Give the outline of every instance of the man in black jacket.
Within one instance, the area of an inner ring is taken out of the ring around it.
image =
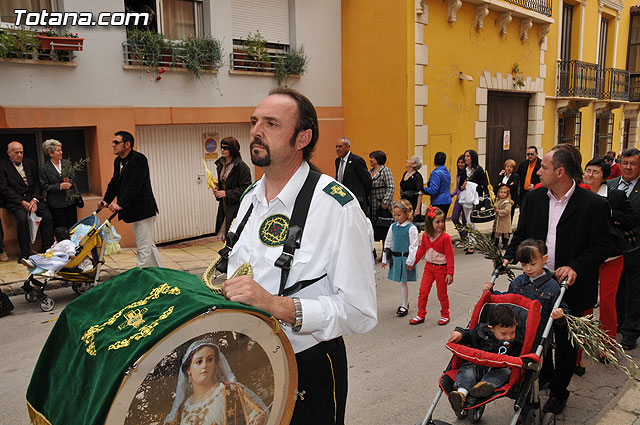
[[[540,178],[538,175],[538,171],[540,168],[542,162],[538,155],[537,147],[532,145],[527,148],[527,159],[519,164],[517,171],[520,179],[519,182],[519,192],[518,196],[519,200],[519,205],[522,205],[527,194],[540,182]]]
[[[336,143],[336,151],[338,156],[335,160],[336,172],[336,179],[347,187],[355,196],[366,215],[370,218],[370,198],[371,194],[372,180],[364,159],[350,151],[350,141],[346,138],[340,138]]]
[[[569,287],[564,297],[571,315],[581,316],[597,302],[599,265],[606,259],[610,246],[608,229],[610,218],[610,209],[606,200],[598,195],[579,186],[577,182],[582,180],[581,154],[573,145],[560,144],[544,155],[538,174],[543,187],[531,191],[522,205],[517,229],[505,254],[505,265],[514,258],[519,244],[526,238],[540,239],[547,244],[549,258],[544,267],[556,270],[556,280],[560,282],[567,277]],[[578,352],[569,342],[566,327],[554,327],[556,346],[555,372],[551,377],[550,396],[543,411],[558,414],[564,409],[569,393],[567,389],[572,376]]]
[[[134,138],[128,131],[117,131],[112,144],[116,158],[114,162],[114,173],[103,199],[99,204],[100,208],[108,207],[113,212],[119,211],[119,220],[130,223],[136,239],[137,251],[137,267],[163,267],[154,240],[154,223],[158,208],[152,190],[147,159],[143,154],[133,150]]]
[[[9,143],[7,152],[9,157],[0,161],[0,193],[4,200],[4,207],[16,216],[17,224],[17,236],[20,249],[20,259],[30,257],[30,236],[28,216],[32,212],[41,217],[40,228],[43,253],[53,244],[52,217],[43,198],[39,180],[39,173],[35,162],[24,157],[24,150],[21,143],[14,141]]]

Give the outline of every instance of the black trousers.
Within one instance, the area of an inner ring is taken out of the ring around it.
[[[303,401],[298,396],[290,425],[327,425],[332,424],[343,425],[344,421],[347,393],[347,361],[344,339],[340,337],[335,339],[320,343],[296,355],[298,374],[298,391],[303,394]]]
[[[20,207],[15,209],[10,210],[16,218],[17,222],[17,237],[20,248],[20,254],[21,258],[30,256],[30,237],[27,211],[24,208]],[[39,202],[36,214],[42,218],[39,228],[41,235],[42,246],[41,251],[43,252],[53,245],[53,237],[52,218],[49,210],[44,202]]]
[[[550,396],[565,400],[569,397],[568,387],[572,378],[577,358],[577,349],[573,347],[569,340],[568,327],[566,324],[562,325],[554,325],[552,331],[554,335],[555,343],[555,354],[552,362],[552,349],[550,348],[545,354],[541,375],[550,380]],[[571,312],[571,314],[578,316],[582,316],[585,312]]]
[[[623,336],[623,339],[630,342],[634,342],[640,335],[640,250],[637,250],[624,255],[624,263],[623,270],[618,288],[616,299],[616,306],[618,326]]]
[[[53,225],[52,226],[54,230],[59,227],[64,227],[69,230],[77,221],[77,209],[75,205],[71,205],[64,208],[57,208],[49,207],[52,218]]]

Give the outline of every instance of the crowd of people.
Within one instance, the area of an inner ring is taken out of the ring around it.
[[[314,106],[305,96],[289,88],[274,89],[256,108],[251,118],[251,163],[262,168],[265,176],[252,184],[248,165],[241,159],[239,142],[231,136],[220,141],[222,156],[217,162],[218,186],[211,191],[219,202],[216,231],[229,247],[227,275],[249,261],[254,275],[229,278],[223,286],[224,297],[267,311],[281,322],[297,356],[299,395],[291,423],[343,423],[347,392],[347,359],[342,335],[367,332],[377,324],[375,272],[371,259],[374,239],[383,240],[382,267],[389,268],[387,279],[399,283],[401,301],[395,313],[400,317],[409,315],[408,282],[417,281],[417,263],[425,258],[415,316],[408,321],[412,326],[426,322],[427,302],[434,280],[440,305],[439,326],[450,322],[448,287],[454,282],[455,266],[453,242],[446,230],[446,220],[452,203],[452,223],[474,225],[477,205],[489,203],[494,212],[493,238],[504,250],[505,264],[520,261],[524,273],[513,281],[507,291],[540,301],[545,316],[555,319],[555,369],[547,361],[541,378],[550,382],[551,392],[543,410],[560,414],[569,396],[568,383],[581,366],[578,350],[570,344],[564,314],[585,315],[599,302],[602,326],[612,339],[621,331],[623,348],[634,349],[640,332],[640,251],[629,234],[637,238],[640,213],[640,150],[626,148],[616,162],[614,153],[589,161],[583,174],[581,153],[572,145],[559,144],[539,159],[537,147],[530,146],[522,163],[509,158],[491,186],[475,150],[469,149],[457,158],[453,176],[446,165],[446,153],[437,151],[426,184],[420,172],[422,159],[408,157],[396,199],[396,182],[382,150],[370,152],[369,163],[351,151],[351,140],[342,137],[336,141],[335,177],[320,174],[310,161],[318,136],[318,121]],[[31,256],[27,216],[32,212],[41,217],[40,228],[43,249],[53,245],[53,228],[69,228],[76,220],[76,204],[65,195],[78,192],[73,176],[63,179],[61,169],[65,162],[60,141],[47,140],[42,147],[49,157],[41,168],[24,156],[23,146],[16,140],[8,145],[8,158],[0,162],[0,191],[5,207],[16,216],[21,260],[33,264],[41,259]],[[119,213],[119,219],[132,224],[140,267],[162,265],[153,237],[153,225],[158,210],[152,190],[146,156],[134,150],[134,135],[118,130],[112,142],[115,158],[113,176],[99,206]],[[489,373],[468,365],[449,396],[452,407],[462,409],[471,397],[486,397],[509,377],[503,370]],[[480,332],[493,350],[504,340],[514,341],[514,318],[510,312],[498,310],[476,331],[456,329],[449,342],[472,342]],[[551,310],[563,279],[569,284],[563,310]],[[421,238],[416,222],[425,222]],[[465,254],[474,254],[472,238]],[[59,231],[59,245],[69,238]],[[516,208],[520,211],[517,225],[513,220]],[[284,216],[286,227],[276,221]]]

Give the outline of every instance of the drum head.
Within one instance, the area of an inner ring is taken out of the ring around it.
[[[254,423],[271,425],[288,424],[291,418],[295,401],[293,396],[297,383],[297,372],[294,353],[283,331],[274,332],[275,321],[257,313],[235,310],[220,310],[198,316],[174,330],[140,358],[124,379],[109,411],[106,424],[117,425],[180,423],[180,418],[190,414],[197,415],[206,410],[204,424],[210,423],[212,417],[231,419],[230,415],[246,414],[247,404],[255,407],[249,414],[263,417]],[[224,360],[217,357],[220,374],[208,380],[191,382],[199,356],[218,350]],[[234,409],[214,395],[218,388],[230,389],[240,408]],[[194,388],[201,388],[209,384],[208,398],[196,397]],[[216,346],[205,351],[203,346],[213,347],[212,342]],[[188,405],[196,406],[189,411]],[[227,366],[221,367],[226,360]]]

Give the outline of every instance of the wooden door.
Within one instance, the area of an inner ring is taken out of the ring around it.
[[[497,175],[504,166],[504,162],[508,159],[513,159],[518,164],[526,158],[529,94],[498,92],[489,91],[488,97],[486,159],[485,163],[492,183],[495,188]],[[508,150],[503,150],[503,139],[504,131],[510,131],[510,146]]]

